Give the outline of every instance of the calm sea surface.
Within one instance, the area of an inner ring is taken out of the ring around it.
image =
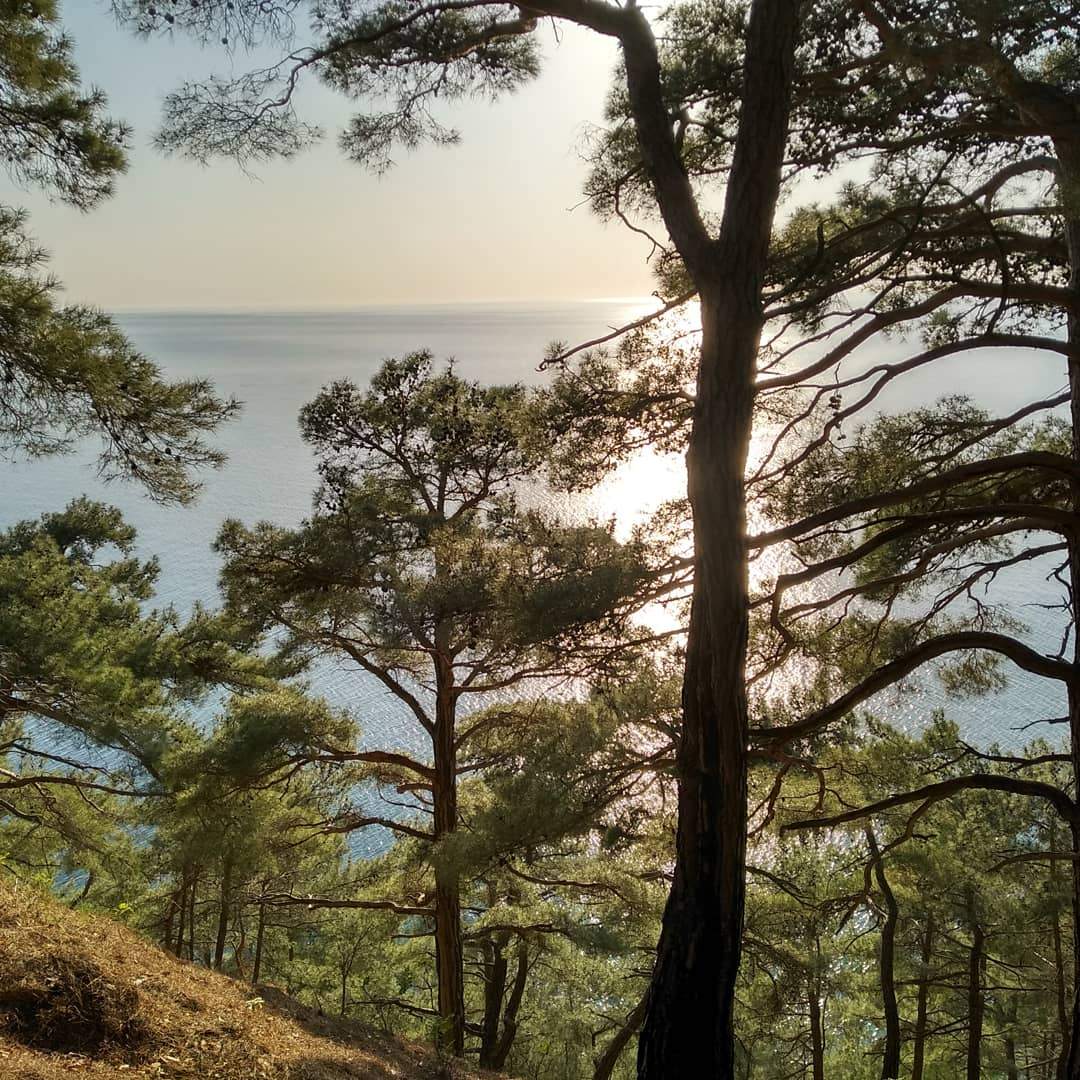
[[[185,609],[197,600],[216,602],[218,561],[210,546],[225,517],[293,524],[308,513],[315,480],[312,458],[297,432],[297,411],[331,380],[346,377],[365,384],[384,358],[425,347],[439,358],[454,358],[461,374],[489,382],[542,381],[536,369],[550,340],[588,340],[641,311],[641,304],[585,301],[577,304],[515,306],[500,304],[361,309],[348,312],[271,313],[143,313],[121,316],[119,320],[141,350],[156,360],[171,377],[209,377],[221,392],[244,402],[242,417],[227,427],[219,441],[230,456],[225,469],[207,476],[204,491],[194,507],[173,510],[152,505],[133,486],[102,484],[93,473],[93,450],[60,459],[0,466],[0,527],[60,507],[82,492],[118,505],[138,529],[141,552],[158,556],[162,567],[159,600]],[[1000,352],[969,355],[939,366],[933,378],[916,377],[879,399],[883,410],[906,408],[946,394],[965,393],[995,411],[1009,412],[1024,402],[1049,396],[1065,383],[1061,358],[1034,359]],[[1002,694],[967,702],[947,701],[933,685],[901,697],[883,695],[878,704],[899,722],[917,726],[933,707],[945,707],[972,739],[1015,744],[1024,739],[1018,725],[1064,713],[1062,696],[1048,682],[1020,674]],[[421,747],[404,714],[380,687],[348,670],[329,667],[318,674],[317,688],[337,704],[351,708],[363,725],[366,742]],[[1042,651],[1053,652],[1060,646],[1061,616],[1040,606],[1059,601],[1060,588],[1044,578],[1052,567],[1030,565],[1001,577],[994,590],[1029,627],[1025,640]],[[643,469],[636,482],[619,484],[615,510],[628,519],[640,506],[679,493],[679,469]],[[1056,737],[1060,727],[1040,729]]]

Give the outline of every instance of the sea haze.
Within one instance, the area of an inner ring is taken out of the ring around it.
[[[294,524],[309,512],[316,479],[312,455],[297,434],[297,413],[328,381],[348,377],[363,386],[384,358],[429,348],[439,360],[453,359],[460,374],[488,382],[541,382],[537,367],[551,340],[586,341],[647,309],[642,302],[592,301],[558,305],[469,304],[287,313],[137,313],[118,317],[138,347],[172,376],[212,379],[220,394],[243,401],[243,415],[224,430],[218,442],[230,456],[223,470],[209,475],[197,504],[187,508],[163,508],[150,503],[132,485],[104,484],[94,475],[92,447],[68,457],[4,465],[0,527],[53,510],[82,493],[118,505],[139,532],[139,551],[161,561],[159,601],[186,609],[197,600],[216,604],[219,561],[210,546],[224,518]],[[1025,402],[1049,396],[1065,383],[1061,358],[1020,357],[1000,351],[970,354],[935,367],[934,375],[910,377],[880,399],[881,409],[896,410],[926,403],[945,394],[966,393],[996,412],[1009,412]],[[1028,737],[1017,730],[1024,723],[1063,714],[1063,699],[1049,683],[1010,670],[1011,685],[1002,695],[971,701],[946,700],[933,685],[902,696],[882,695],[874,705],[906,726],[917,726],[938,706],[958,720],[969,739],[1014,745]],[[318,672],[316,689],[357,714],[369,743],[407,745],[424,752],[405,714],[380,686],[352,671],[335,668]],[[1061,588],[1044,580],[1051,567],[1028,565],[1003,576],[994,589],[1030,627],[1025,640],[1042,651],[1053,652],[1060,646],[1062,615],[1039,606],[1059,601]],[[643,470],[643,485],[620,484],[620,496],[654,502],[679,493],[679,472]],[[619,513],[632,515],[634,506],[617,506]]]

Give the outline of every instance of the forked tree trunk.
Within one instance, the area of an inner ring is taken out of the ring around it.
[[[502,1030],[493,1052],[489,1058],[489,1068],[497,1071],[502,1070],[511,1051],[517,1032],[517,1019],[526,986],[530,964],[528,942],[523,936],[518,942],[516,953],[516,968],[513,982],[502,1013]]]
[[[517,1019],[526,986],[529,968],[529,951],[527,939],[519,937],[515,953],[516,963],[512,984],[509,979],[510,965],[506,952],[511,940],[510,932],[505,931],[493,936],[486,945],[484,1012],[481,1028],[481,1042],[478,1062],[481,1067],[497,1071],[504,1067],[517,1033]],[[489,901],[494,902],[494,890],[490,889]]]
[[[762,325],[762,288],[786,141],[798,7],[798,0],[753,0],[748,28],[742,107],[719,238],[701,249],[683,252],[699,291],[703,332],[696,401],[687,459],[689,495],[693,514],[696,569],[684,674],[682,724],[677,752],[679,799],[675,870],[663,922],[638,1054],[639,1080],[699,1077],[733,1080],[735,1073],[734,999],[741,951],[745,882],[748,717],[744,669],[748,631],[746,532],[744,473],[751,432],[755,363]],[[640,100],[640,85],[649,76],[645,59],[626,49],[627,79],[641,146],[668,226],[678,244],[685,222],[672,212],[662,188],[680,188],[680,177],[669,156],[657,161],[648,123],[660,123]]]

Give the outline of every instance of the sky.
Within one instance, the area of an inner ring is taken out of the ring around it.
[[[576,28],[543,29],[547,62],[539,79],[499,102],[469,101],[454,104],[448,114],[463,136],[459,145],[400,153],[396,167],[380,178],[343,158],[335,139],[349,114],[349,104],[312,80],[301,92],[302,117],[327,129],[322,144],[292,160],[260,166],[254,178],[226,160],[206,167],[161,155],[152,145],[164,94],[185,79],[244,68],[247,57],[202,50],[185,38],[140,40],[115,24],[103,0],[66,0],[61,12],[85,80],[107,92],[111,114],[134,125],[130,167],[110,200],[86,214],[0,180],[0,200],[30,210],[30,230],[51,254],[51,269],[66,285],[65,299],[115,310],[300,309],[477,301],[534,301],[646,296],[653,286],[645,260],[649,244],[617,224],[603,224],[580,201],[586,170],[580,150],[589,125],[599,122],[615,58],[612,42]]]

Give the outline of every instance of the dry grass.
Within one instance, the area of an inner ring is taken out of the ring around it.
[[[196,1080],[463,1080],[483,1075],[456,1067],[452,1072],[431,1050],[369,1032],[353,1022],[324,1017],[273,990],[252,988],[175,958],[108,918],[78,914],[29,887],[0,884],[0,1079],[55,1080],[76,1075],[98,1080],[144,1077]]]

